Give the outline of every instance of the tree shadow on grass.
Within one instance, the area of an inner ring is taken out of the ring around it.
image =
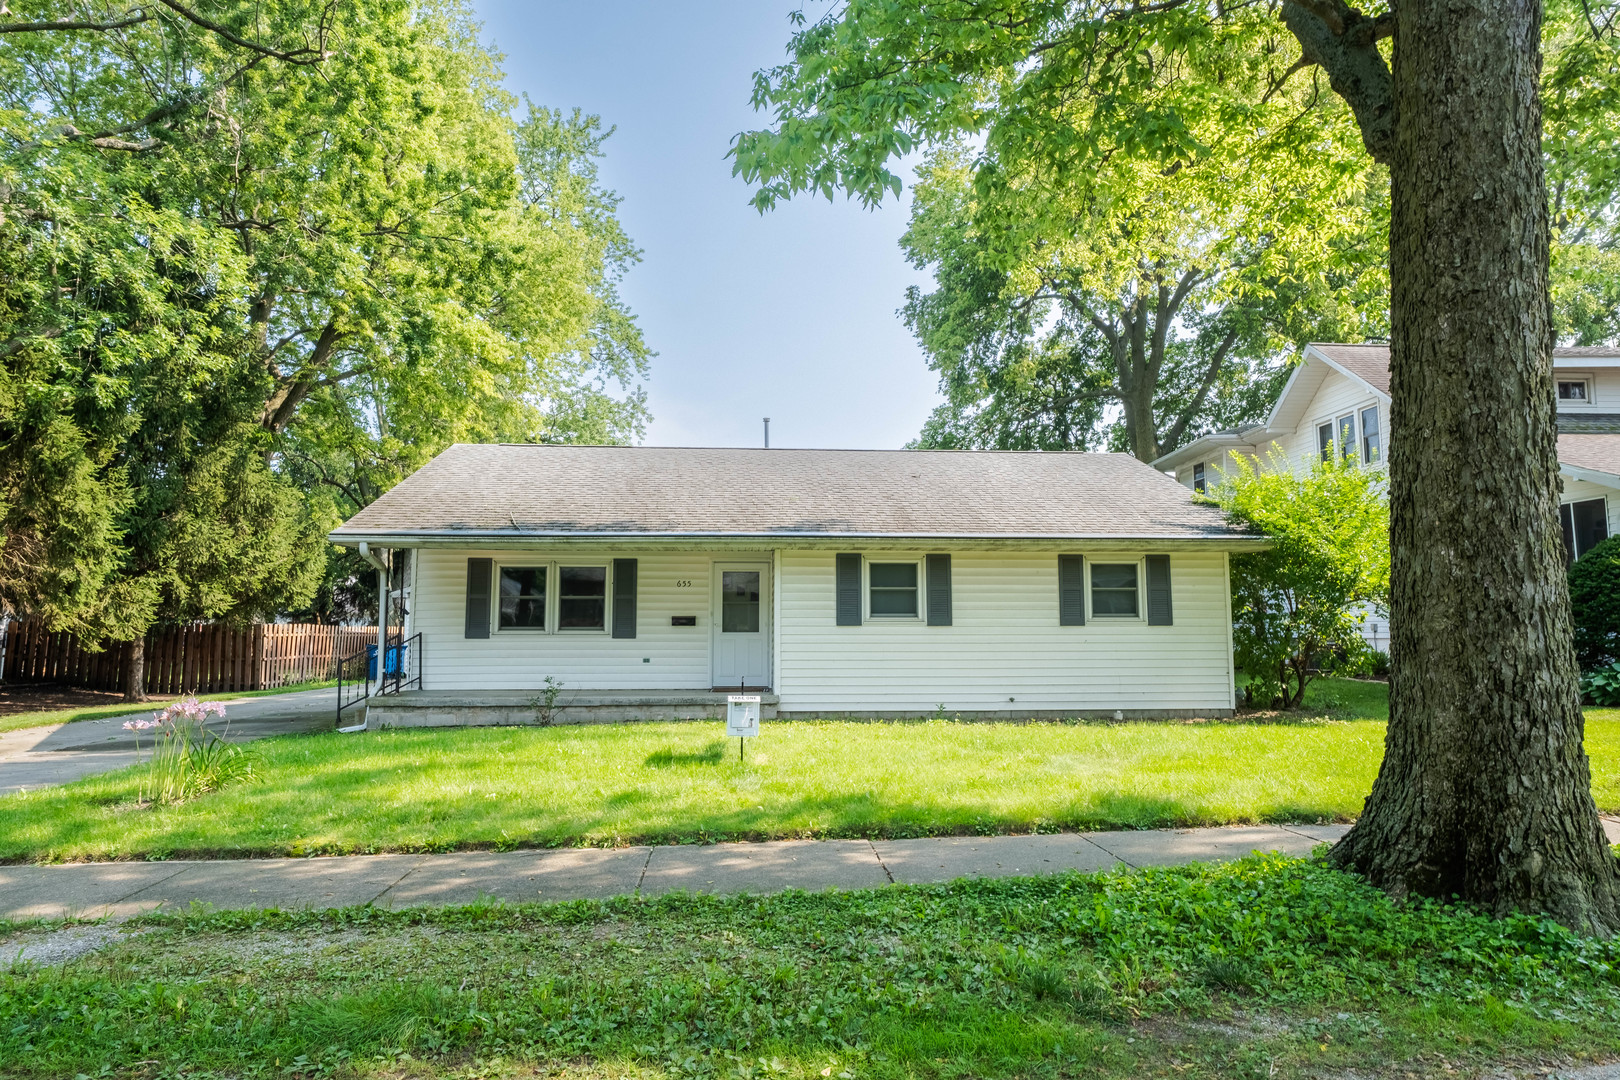
[[[649,767],[668,767],[682,765],[718,765],[725,757],[728,744],[725,740],[715,740],[699,751],[679,751],[672,749],[659,750],[647,756],[644,760],[644,764]]]

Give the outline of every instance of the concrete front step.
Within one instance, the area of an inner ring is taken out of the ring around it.
[[[543,693],[535,691],[411,691],[374,697],[365,706],[367,728],[386,728],[460,726],[526,726],[724,718],[729,693],[704,690],[563,690],[548,709]],[[750,689],[747,694],[761,698],[761,719],[776,718],[777,695]]]

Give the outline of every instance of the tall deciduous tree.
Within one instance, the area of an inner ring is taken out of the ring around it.
[[[534,109],[521,118],[465,7],[454,0],[171,1],[118,11],[81,4],[63,21],[43,3],[20,0],[0,29],[0,258],[21,277],[0,283],[0,508],[0,558],[29,572],[27,584],[0,588],[0,602],[63,626],[128,640],[153,619],[236,614],[306,604],[315,576],[271,554],[304,552],[301,528],[331,526],[455,439],[624,441],[638,434],[646,414],[639,381],[650,355],[615,286],[636,255],[594,170],[604,133],[595,119]],[[29,461],[48,460],[59,485],[34,483]],[[290,482],[306,489],[302,508],[281,497]],[[265,542],[256,550],[226,541],[242,532]],[[239,497],[219,499],[225,476]]]
[[[1392,427],[1403,433],[1391,453],[1392,696],[1386,758],[1362,817],[1331,857],[1393,891],[1462,896],[1497,910],[1534,909],[1591,932],[1620,931],[1620,865],[1609,852],[1590,792],[1557,517],[1548,208],[1539,105],[1541,6],[1533,0],[1405,0],[1386,11],[1362,12],[1339,0],[1285,0],[1274,6],[1230,6],[1199,0],[1137,4],[1043,0],[852,0],[794,37],[790,64],[757,77],[755,104],[776,109],[775,127],[738,138],[738,170],[759,183],[762,205],[795,192],[849,190],[872,202],[900,185],[887,163],[921,145],[975,134],[993,149],[1005,141],[1042,141],[1072,169],[1100,171],[1121,155],[1153,163],[1167,174],[1204,154],[1196,120],[1215,110],[1233,127],[1258,120],[1252,85],[1211,64],[1234,38],[1274,39],[1279,19],[1295,40],[1275,57],[1277,78],[1324,78],[1350,109],[1369,155],[1390,169]],[[1067,100],[1098,101],[1097,121],[1080,129],[1064,122]]]

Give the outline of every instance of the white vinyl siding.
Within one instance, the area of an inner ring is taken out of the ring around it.
[[[481,690],[542,689],[546,676],[557,678],[568,689],[630,689],[706,690],[710,687],[711,568],[718,556],[708,552],[648,553],[632,550],[611,550],[585,555],[579,551],[421,549],[412,606],[412,629],[422,634],[423,687],[432,690]],[[547,633],[499,631],[486,640],[464,638],[467,558],[490,557],[498,565],[610,565],[613,558],[638,558],[637,638],[617,639],[604,632]],[[697,626],[673,627],[669,622],[674,615],[697,615]]]
[[[1080,553],[1097,562],[1135,562],[1143,552],[1070,546],[1046,551],[1001,552],[935,548],[952,553],[953,625],[933,628],[919,621],[869,621],[860,626],[835,625],[833,551],[780,551],[779,709],[792,713],[893,712],[926,713],[943,704],[948,711],[1226,710],[1232,708],[1225,553],[1170,553],[1175,625],[1149,627],[1143,619],[1089,619],[1085,626],[1059,626],[1057,554]],[[897,559],[914,553],[868,552],[873,560]]]
[[[1559,400],[1557,404],[1560,411],[1578,412],[1620,412],[1620,367],[1581,366],[1579,362],[1572,360],[1555,368],[1555,381],[1585,380],[1588,384],[1588,401]]]

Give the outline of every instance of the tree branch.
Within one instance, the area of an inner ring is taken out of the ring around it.
[[[1280,18],[1301,45],[1304,59],[1325,69],[1331,86],[1350,106],[1361,131],[1365,147],[1374,160],[1389,165],[1393,153],[1396,111],[1391,74],[1376,43],[1394,33],[1394,14],[1369,17],[1340,0],[1284,0]]]
[[[85,31],[106,32],[149,21],[151,16],[135,8],[132,13],[124,16],[118,16],[106,21],[64,19],[0,23],[0,34],[61,31]]]
[[[157,0],[163,5],[190,22],[221,37],[235,45],[291,64],[308,65],[324,61],[328,55],[324,47],[318,49],[307,47],[288,52],[272,48],[246,39],[220,24],[207,19],[176,0]]]
[[[1182,436],[1193,419],[1202,409],[1232,347],[1236,342],[1238,334],[1237,330],[1230,330],[1213,353],[1198,390],[1189,404],[1161,440],[1161,449],[1174,448],[1179,445]]]

